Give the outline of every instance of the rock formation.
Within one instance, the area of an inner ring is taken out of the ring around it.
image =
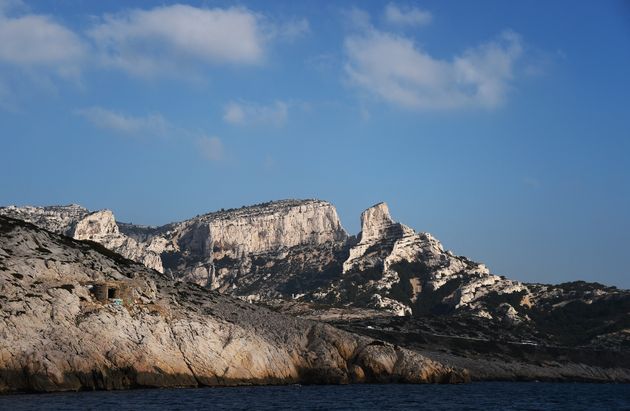
[[[384,310],[400,315],[464,309],[484,317],[490,317],[499,312],[490,306],[490,312],[484,303],[484,297],[493,292],[510,294],[529,291],[524,285],[491,274],[483,264],[476,263],[445,250],[440,242],[428,233],[416,233],[413,229],[393,220],[385,203],[379,203],[363,212],[361,216],[362,229],[359,235],[359,242],[349,248],[348,258],[343,262],[342,274],[330,284],[306,294],[305,301],[319,301],[328,303],[357,305]],[[502,309],[517,320],[518,315],[507,309]]]
[[[121,313],[115,306],[102,306],[94,320],[107,325],[107,333],[121,339],[144,328],[167,330],[148,339],[163,341],[170,350],[183,350],[179,364],[159,365],[164,372],[138,367],[116,374],[125,380],[115,384],[142,385],[138,375],[191,375],[205,385],[209,380],[198,375],[221,375],[212,381],[244,381],[209,366],[198,373],[189,360],[200,355],[187,350],[202,348],[216,357],[199,359],[203,365],[218,362],[217,346],[205,347],[212,330],[232,329],[232,314],[239,317],[237,336],[248,342],[247,333],[265,334],[264,340],[301,348],[286,349],[292,362],[269,347],[261,349],[282,364],[294,364],[268,374],[254,373],[248,381],[271,382],[360,380],[361,372],[371,381],[380,380],[365,362],[356,363],[360,351],[323,357],[322,361],[339,365],[332,373],[340,378],[322,377],[314,362],[301,362],[295,358],[320,358],[310,351],[329,352],[331,346],[303,337],[340,332],[326,327],[317,332],[303,324],[252,306],[245,301],[267,305],[277,311],[330,322],[347,330],[393,344],[382,357],[401,365],[395,345],[418,350],[435,361],[470,370],[473,378],[629,381],[630,353],[630,292],[583,281],[556,285],[526,284],[495,275],[484,265],[447,251],[430,233],[418,232],[394,220],[384,202],[369,208],[361,215],[361,231],[357,237],[347,235],[332,204],[317,200],[285,200],[211,213],[155,228],[117,222],[110,210],[91,212],[78,206],[0,208],[0,213],[88,243],[38,233],[17,265],[7,271],[23,276],[26,271],[31,277],[9,277],[7,293],[23,293],[0,302],[12,319],[0,325],[12,327],[13,343],[19,343],[20,335],[41,335],[59,345],[68,341],[29,329],[16,319],[34,307],[52,305],[60,297],[73,310],[68,323],[94,300],[86,290],[89,280],[148,281],[134,287],[134,304]],[[99,373],[112,373],[124,364],[97,350],[79,354],[97,359]],[[39,270],[74,291],[72,298],[35,278]],[[106,387],[108,383],[74,373],[73,385]],[[267,335],[256,321],[289,324],[273,328],[286,339]],[[10,243],[0,254],[0,272],[8,260],[18,261]],[[117,266],[94,251],[108,254],[110,249],[163,275],[110,254]],[[152,361],[160,356],[152,352],[167,349],[141,346]],[[96,342],[71,331],[70,335],[89,347]],[[82,255],[63,249],[63,241],[84,251]],[[113,329],[115,322],[127,321],[125,334]],[[242,366],[229,365],[229,370],[259,367],[259,363]],[[194,323],[172,327],[171,318]],[[67,309],[58,307],[45,314],[55,316]],[[21,359],[10,366],[10,370],[29,362]],[[28,322],[46,324],[36,318],[22,317]],[[175,377],[168,384],[187,385]],[[396,376],[383,378],[399,378],[400,372],[387,365]],[[163,309],[172,314],[154,318]],[[266,313],[249,317],[248,312]],[[68,274],[74,282],[64,282]],[[233,306],[236,314],[224,308]],[[144,364],[138,358],[132,364]],[[37,258],[25,256],[36,252]]]
[[[468,380],[466,373],[431,360],[414,351],[340,330],[324,324],[280,314],[189,283],[176,281],[110,251],[95,243],[78,241],[43,230],[22,221],[0,216],[0,392],[216,385],[373,382],[459,382]],[[81,225],[84,234],[91,235],[93,230],[115,232],[112,226],[86,223]]]
[[[20,208],[13,206],[0,208],[0,215],[4,215],[32,223],[44,229],[80,240],[89,240],[97,242],[129,259],[142,263],[148,267],[162,272],[163,268],[160,255],[163,250],[163,242],[158,239],[145,242],[140,242],[120,232],[113,214],[110,210],[103,210],[90,213],[86,208],[75,205],[67,206],[31,207]]]
[[[328,202],[317,200],[284,200],[209,213],[184,221],[157,227],[146,227],[116,222],[110,210],[91,212],[77,205],[49,207],[0,207],[0,214],[28,221],[48,230],[78,239],[94,241],[126,257],[170,276],[252,301],[294,300],[298,302],[332,304],[337,306],[370,308],[397,315],[450,314],[463,311],[479,317],[514,323],[531,321],[532,309],[546,306],[550,295],[561,292],[550,286],[519,283],[491,273],[486,266],[445,250],[441,243],[429,233],[417,232],[392,218],[386,203],[379,203],[363,212],[358,240],[348,235],[341,225],[335,208]]]

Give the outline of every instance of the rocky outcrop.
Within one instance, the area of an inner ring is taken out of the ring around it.
[[[18,207],[14,206],[0,207],[0,215],[4,215],[32,223],[51,232],[71,236],[76,223],[89,214],[89,211],[85,208],[75,204],[64,206],[57,206],[35,207],[30,206]]]
[[[277,313],[189,283],[176,281],[124,258],[94,243],[77,241],[51,233],[19,220],[0,216],[0,392],[218,385],[308,383],[385,382],[459,382],[468,380],[466,373],[427,358],[414,351],[337,329],[330,326]]]
[[[539,334],[526,324],[514,325],[505,323],[498,327],[496,321],[471,316],[441,317],[376,317],[371,318],[337,319],[331,322],[336,326],[377,339],[422,352],[426,356],[434,360],[467,369],[473,381],[493,380],[514,381],[579,381],[602,382],[630,382],[630,349],[622,346],[613,347],[566,345],[566,341],[550,341],[548,335]]]
[[[160,239],[152,239],[145,242],[141,242],[122,233],[120,231],[113,214],[110,210],[103,210],[90,213],[86,208],[75,205],[67,206],[33,207],[18,207],[12,206],[0,208],[0,214],[32,223],[44,229],[80,240],[89,240],[97,242],[125,257],[141,263],[152,269],[162,272],[163,268],[160,255],[165,245]]]
[[[140,242],[132,238],[121,233],[114,217],[113,213],[109,210],[103,210],[88,214],[75,223],[74,229],[70,231],[71,237],[80,240],[90,240],[99,243],[129,259],[143,264],[149,268],[163,272],[162,260],[160,255],[165,247],[165,242],[158,239],[152,239],[147,242]]]
[[[396,242],[400,239],[414,234],[413,229],[396,222],[391,218],[387,204],[383,203],[379,203],[364,211],[361,215],[361,231],[359,236],[360,240],[358,244],[351,248],[348,259],[343,263],[343,273],[355,270],[363,271],[367,269],[376,267],[383,262],[383,258],[387,256],[391,251]]]
[[[404,315],[454,311],[462,309],[491,319],[493,315],[519,321],[518,311],[504,307],[484,305],[485,297],[493,293],[509,294],[529,292],[526,286],[491,274],[483,264],[476,263],[445,250],[441,243],[429,233],[418,233],[408,227],[393,220],[385,203],[378,203],[361,214],[362,230],[357,244],[350,248],[348,258],[343,264],[343,275],[335,282],[311,294],[309,300],[340,304],[360,304],[364,306],[388,311],[398,315]]]

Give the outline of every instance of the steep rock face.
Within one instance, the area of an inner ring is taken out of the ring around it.
[[[162,228],[161,233],[170,245],[163,257],[168,272],[199,284],[225,292],[232,291],[236,294],[243,295],[239,290],[247,287],[262,278],[251,273],[256,273],[255,265],[260,258],[266,259],[269,270],[260,276],[272,275],[274,271],[271,267],[294,248],[300,248],[315,253],[327,249],[332,249],[344,243],[348,236],[341,224],[334,207],[327,202],[316,200],[286,200],[232,210],[212,213]],[[311,261],[315,266],[311,268],[317,271],[320,264],[316,261]]]
[[[0,392],[25,391],[45,391],[183,386],[295,383],[400,382],[459,382],[468,380],[466,372],[443,365],[413,351],[336,329],[331,326],[287,316],[187,283],[177,282],[91,243],[77,241],[42,230],[21,221],[0,216]],[[99,296],[99,291],[104,286],[120,291],[121,303]]]
[[[163,268],[160,255],[165,247],[165,243],[159,239],[152,239],[147,242],[140,242],[121,233],[114,217],[113,213],[109,210],[102,210],[88,214],[76,223],[74,229],[70,232],[72,237],[78,240],[89,240],[94,241],[134,261],[141,263],[150,268],[163,272]]]
[[[83,240],[87,239],[94,240],[94,239],[113,235],[118,235],[119,231],[113,213],[109,210],[102,210],[85,215],[83,218],[77,221],[72,232],[72,237],[79,240]]]

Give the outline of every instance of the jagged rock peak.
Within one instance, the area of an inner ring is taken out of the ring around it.
[[[380,202],[365,210],[361,215],[361,235],[363,240],[377,237],[378,234],[383,228],[388,227],[394,223],[391,217],[388,206],[385,202]]]
[[[400,223],[395,222],[390,216],[389,209],[386,203],[381,202],[365,210],[361,215],[362,230],[359,236],[360,238],[359,242],[353,247],[350,250],[348,259],[343,263],[343,272],[356,271],[363,271],[380,265],[382,261],[391,251],[397,241],[403,238],[415,235],[414,230]]]
[[[388,206],[385,202],[381,202],[365,210],[361,215],[362,230],[361,231],[361,243],[367,243],[387,238],[398,238],[404,234],[412,234],[413,230],[410,228],[394,221],[391,217]]]

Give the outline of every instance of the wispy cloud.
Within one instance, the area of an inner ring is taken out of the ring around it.
[[[83,41],[74,33],[49,16],[30,14],[17,17],[9,17],[0,9],[0,58],[0,62],[27,69],[53,68],[55,73],[64,76],[75,75],[79,69],[81,62],[86,58],[87,48]]]
[[[212,161],[219,161],[223,159],[224,155],[224,150],[223,145],[221,141],[218,137],[209,137],[205,136],[197,139],[197,144],[201,154],[205,159]]]
[[[433,18],[432,14],[428,11],[422,10],[415,7],[400,7],[393,3],[389,3],[386,7],[384,13],[386,21],[391,24],[406,26],[422,26],[430,24]]]
[[[23,110],[23,106],[32,90],[47,93],[56,93],[59,89],[58,84],[60,80],[66,84],[82,85],[82,67],[89,59],[89,45],[78,35],[50,16],[31,13],[28,6],[18,0],[0,0],[0,109],[9,112],[19,112]]]
[[[224,108],[224,112],[223,119],[228,123],[235,125],[269,125],[279,127],[283,126],[288,120],[289,105],[281,101],[277,101],[269,105],[263,105],[254,103],[240,102],[230,102]]]
[[[86,119],[95,126],[99,128],[113,131],[120,134],[131,135],[165,135],[171,127],[167,121],[160,115],[132,116],[100,107],[91,107],[77,110],[76,113]]]
[[[506,31],[493,40],[467,50],[447,60],[434,57],[414,43],[412,39],[402,36],[385,32],[370,27],[345,39],[346,60],[345,71],[351,83],[388,102],[408,109],[451,109],[465,107],[482,107],[491,108],[499,106],[504,100],[514,75],[514,65],[522,53],[521,37],[512,31]]]
[[[222,140],[215,136],[209,137],[202,132],[173,125],[160,114],[151,114],[143,116],[135,116],[99,107],[81,108],[74,113],[84,118],[96,127],[122,135],[137,137],[147,137],[177,135],[183,144],[194,144],[203,158],[214,162],[224,159],[225,152]]]
[[[88,35],[92,38],[105,62],[137,74],[151,74],[164,70],[172,70],[185,63],[216,64],[258,64],[264,57],[264,36],[261,31],[259,15],[244,8],[211,9],[199,8],[186,5],[173,5],[146,10],[134,9],[117,14],[104,16],[99,24],[89,30]]]

